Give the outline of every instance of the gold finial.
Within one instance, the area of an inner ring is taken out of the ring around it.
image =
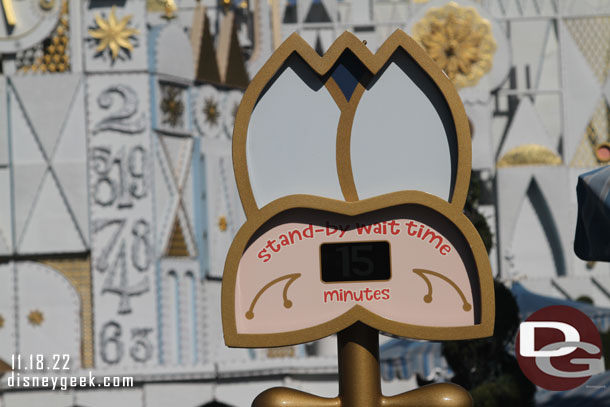
[[[225,216],[220,216],[218,222],[218,226],[220,230],[224,232],[225,231],[227,230],[227,226],[228,226],[227,220]]]
[[[54,7],[55,3],[55,0],[39,0],[39,6],[44,10],[50,10]]]
[[[7,24],[12,27],[16,25],[16,19],[13,5],[12,0],[2,0],[2,6],[4,10],[4,14],[6,19]]]
[[[165,0],[164,9],[164,18],[168,19],[172,19],[176,17],[175,13],[177,9],[177,7],[175,3],[175,0]]]
[[[610,160],[610,143],[606,142],[605,142],[596,146],[595,155],[597,159],[600,163],[607,164]]]

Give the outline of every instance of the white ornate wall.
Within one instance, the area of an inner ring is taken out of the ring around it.
[[[0,359],[7,361],[17,352],[69,353],[75,369],[110,375],[135,375],[138,388],[53,392],[6,389],[6,374],[0,382],[0,406],[162,406],[201,406],[214,399],[235,406],[247,405],[258,392],[274,385],[286,385],[328,396],[336,394],[334,344],[331,337],[318,347],[304,345],[273,350],[228,349],[221,338],[220,289],[226,251],[244,219],[233,176],[231,141],[233,121],[245,85],[284,38],[296,30],[320,53],[344,30],[354,31],[373,51],[398,27],[411,34],[433,8],[445,7],[447,1],[252,0],[226,7],[213,0],[175,0],[178,9],[167,13],[162,0],[68,0],[45,15],[45,35],[25,47],[1,37],[0,112]],[[460,89],[473,132],[473,165],[484,181],[483,209],[495,233],[492,263],[499,278],[520,281],[533,291],[563,297],[590,296],[597,305],[610,306],[610,276],[608,263],[587,264],[574,256],[572,249],[576,216],[575,178],[581,173],[601,165],[594,155],[596,145],[609,138],[610,88],[608,57],[610,50],[610,3],[600,0],[459,0],[457,8],[472,7],[488,22],[495,42],[492,65],[475,83]],[[101,38],[111,20],[123,25],[121,39],[112,46]],[[390,394],[407,383],[383,383]],[[290,379],[303,374],[308,380]]]

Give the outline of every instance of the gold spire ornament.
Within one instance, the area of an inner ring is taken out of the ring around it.
[[[107,48],[110,50],[111,57],[114,62],[117,59],[121,48],[125,49],[132,52],[134,48],[130,38],[140,33],[138,29],[132,28],[127,28],[133,16],[130,14],[118,20],[116,14],[116,6],[113,6],[107,19],[104,19],[99,13],[95,15],[95,20],[97,25],[97,29],[89,29],[88,32],[91,37],[98,41],[96,52],[100,53],[104,52]]]
[[[497,47],[489,21],[481,17],[474,7],[465,7],[452,2],[440,8],[431,8],[425,15],[413,28],[413,37],[428,53],[451,80],[457,88],[462,88],[476,85],[482,76],[491,70],[493,63],[493,57]]]
[[[175,11],[176,13],[177,7],[174,0],[165,0],[164,5],[164,17],[169,20],[175,18],[176,16]]]
[[[7,23],[10,27],[14,27],[16,24],[16,19],[13,5],[12,0],[2,0],[2,6],[4,13],[5,18]]]
[[[220,216],[218,222],[218,226],[220,231],[226,231],[228,226],[227,220],[225,216]]]

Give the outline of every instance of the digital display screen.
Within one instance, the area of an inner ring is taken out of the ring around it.
[[[381,280],[388,280],[391,278],[390,257],[390,246],[388,241],[377,241],[375,242],[358,242],[330,243],[322,244],[320,248],[321,268],[321,273],[322,281],[329,282],[366,281]]]

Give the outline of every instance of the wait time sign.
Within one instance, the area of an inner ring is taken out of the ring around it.
[[[315,340],[341,331],[358,322],[388,334],[412,338],[438,340],[482,337],[492,334],[494,317],[493,283],[487,255],[478,233],[462,212],[469,182],[471,159],[468,123],[460,98],[448,79],[413,40],[398,30],[374,54],[353,35],[346,33],[321,58],[296,34],[290,37],[272,56],[248,87],[237,114],[233,140],[233,154],[236,179],[247,220],[235,238],[228,255],[223,280],[222,304],[224,337],[228,346],[245,347],[283,346]]]

